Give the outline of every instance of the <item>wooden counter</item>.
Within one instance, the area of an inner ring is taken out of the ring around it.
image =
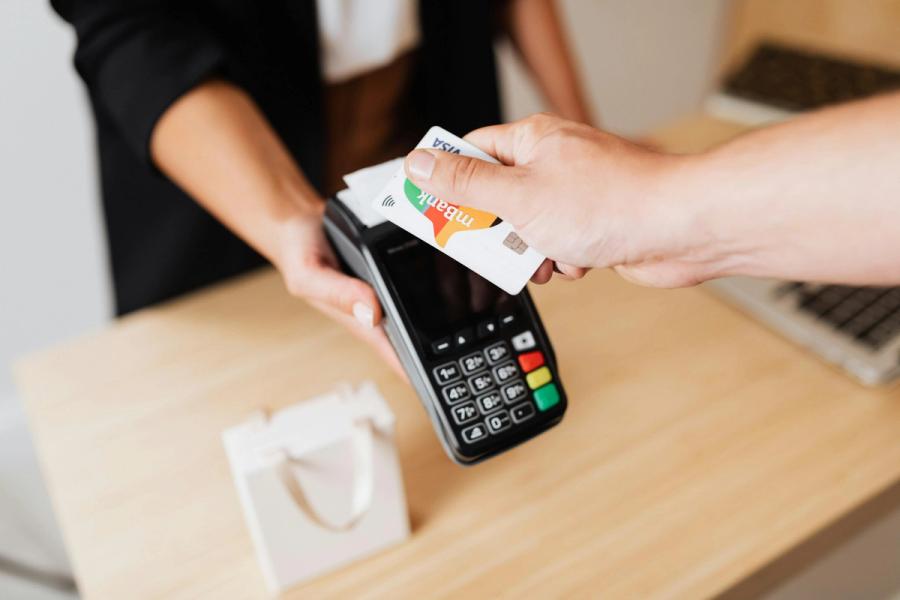
[[[135,314],[98,333],[26,358],[16,369],[45,474],[85,598],[259,598],[265,594],[218,434],[262,406],[276,408],[327,390],[341,380],[375,379],[397,415],[399,445],[414,529],[410,542],[297,589],[294,597],[336,598],[535,597],[698,597],[721,593],[900,481],[900,397],[896,390],[866,390],[699,289],[664,291],[635,287],[606,272],[594,272],[584,282],[535,287],[535,297],[557,351],[571,406],[563,424],[533,442],[467,470],[451,463],[444,455],[415,394],[349,334],[285,293],[275,273],[267,270],[185,299]],[[660,133],[667,146],[690,151],[736,134],[737,127],[699,117]]]

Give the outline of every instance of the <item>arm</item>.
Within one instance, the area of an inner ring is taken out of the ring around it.
[[[705,154],[686,161],[685,168],[672,179],[682,194],[696,194],[698,210],[710,216],[700,221],[703,227],[716,233],[717,264],[723,273],[857,284],[900,284],[900,94],[894,94],[821,111],[780,125],[750,133]]]
[[[372,288],[362,281],[340,273],[322,228],[324,203],[303,175],[282,143],[250,97],[239,88],[227,82],[212,80],[198,86],[174,102],[160,118],[152,133],[150,147],[152,159],[162,171],[228,227],[272,262],[281,273],[290,292],[305,299],[373,345],[392,366],[398,368],[395,356],[383,332],[372,327],[380,320],[380,306]]]
[[[656,153],[591,128],[541,114],[517,123],[476,130],[468,138],[509,166],[496,165],[433,151],[414,151],[407,160],[407,171],[414,181],[429,192],[493,212],[510,221],[524,239],[556,261],[567,275],[579,277],[587,267],[613,267],[630,280],[653,286],[682,286],[725,275],[745,275],[857,284],[900,285],[900,94],[896,93],[803,116],[781,125],[756,131],[706,153],[687,157]],[[546,264],[535,277],[542,282],[550,277]]]
[[[535,79],[541,92],[554,112],[567,119],[591,124],[594,120],[576,71],[554,0],[511,0],[507,16],[510,39]]]
[[[372,326],[380,320],[380,308],[372,289],[362,281],[340,274],[321,228],[322,203],[252,99],[236,86],[214,79],[227,63],[228,51],[204,26],[189,4],[160,0],[53,0],[53,7],[74,26],[79,40],[74,63],[93,96],[114,121],[133,152],[150,168],[154,165],[279,268],[289,291],[305,299],[371,343],[395,367],[397,361],[382,331]]]

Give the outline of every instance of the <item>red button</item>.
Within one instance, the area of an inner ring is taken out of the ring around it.
[[[518,360],[522,370],[526,373],[535,369],[544,364],[544,357],[540,351],[534,351],[518,355]]]

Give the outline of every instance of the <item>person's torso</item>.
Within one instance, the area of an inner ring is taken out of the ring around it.
[[[126,312],[259,265],[261,259],[168,180],[162,179],[129,150],[113,121],[104,114],[101,102],[95,102],[104,206],[119,312]],[[326,101],[329,90],[325,81],[316,0],[197,0],[191,4],[199,22],[225,47],[227,59],[221,75],[245,89],[254,99],[313,185],[323,192],[329,156],[341,156],[341,135],[328,135]],[[404,75],[401,124],[410,131],[422,131],[437,123],[458,134],[501,120],[493,51],[494,3],[481,0],[423,1],[418,4],[419,34]],[[353,166],[366,159],[366,149],[354,156]]]

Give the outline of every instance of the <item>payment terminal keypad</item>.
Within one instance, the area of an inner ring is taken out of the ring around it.
[[[459,353],[449,353],[443,361],[439,361],[440,353],[435,353],[439,364],[432,369],[432,375],[442,397],[445,411],[461,442],[476,448],[496,437],[529,425],[542,414],[552,410],[560,401],[560,393],[556,386],[555,378],[533,331],[527,329],[519,330],[515,325],[517,321],[512,315],[495,321],[479,324],[475,329],[478,335],[474,340],[470,338],[472,329],[450,335],[452,342],[466,348],[458,348]]]
[[[551,345],[528,290],[511,295],[490,284],[452,258],[389,223],[366,228],[339,197],[327,202],[324,223],[328,238],[339,257],[344,271],[371,283],[384,310],[383,329],[413,387],[428,412],[437,435],[449,457],[461,465],[474,465],[543,433],[561,421],[568,403],[556,370],[556,362]]]

